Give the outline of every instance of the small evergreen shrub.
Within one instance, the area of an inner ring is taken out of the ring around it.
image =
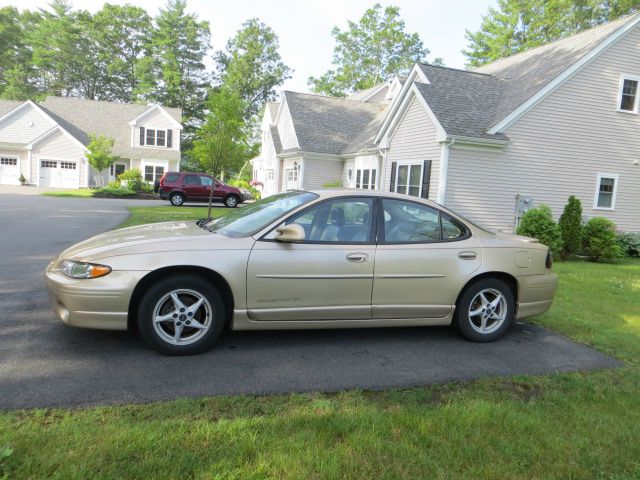
[[[616,228],[614,223],[608,219],[603,217],[594,217],[587,222],[583,229],[582,244],[585,253],[594,261],[601,259],[614,259],[622,256],[622,250],[616,240]]]
[[[342,181],[338,180],[334,181],[323,184],[323,188],[340,188],[343,186]]]
[[[27,181],[27,180],[21,172],[19,179],[18,179],[21,185],[25,185]]]
[[[543,204],[538,207],[531,209],[524,214],[517,229],[517,234],[535,238],[541,243],[549,247],[554,256],[561,251],[562,245],[562,241],[559,227],[553,219],[552,211],[549,206]]]
[[[616,242],[620,248],[623,255],[631,257],[636,257],[640,256],[640,233],[623,232],[619,232],[616,236]]]
[[[563,258],[567,258],[572,255],[577,253],[581,249],[582,231],[582,209],[580,200],[576,197],[572,195],[569,199],[559,220],[559,226],[562,242],[562,247],[561,254]]]

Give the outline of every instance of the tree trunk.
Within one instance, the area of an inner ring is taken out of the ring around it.
[[[211,215],[212,205],[213,193],[215,186],[215,179],[214,182],[211,187],[210,191],[208,207],[208,213],[207,217],[210,221],[212,219]]]

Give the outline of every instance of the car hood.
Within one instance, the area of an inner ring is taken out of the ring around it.
[[[65,250],[59,255],[59,259],[82,261],[88,261],[110,256],[165,251],[170,251],[194,247],[201,240],[211,247],[211,241],[217,240],[224,243],[232,240],[227,237],[211,233],[197,226],[195,221],[181,221],[150,224],[115,230],[92,237]]]

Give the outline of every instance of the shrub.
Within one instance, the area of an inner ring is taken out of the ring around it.
[[[541,243],[549,247],[549,248],[554,255],[558,253],[562,247],[562,241],[558,225],[554,222],[551,210],[549,206],[543,204],[526,212],[521,219],[520,223],[517,230],[517,234],[536,238]]]
[[[572,195],[569,199],[559,220],[559,225],[562,241],[562,249],[561,253],[564,259],[576,253],[580,250],[582,237],[582,209],[580,200]]]
[[[640,256],[640,233],[620,232],[616,234],[616,243],[620,248],[623,255],[631,257],[635,257]]]
[[[607,259],[614,259],[622,256],[622,251],[620,247],[616,242],[616,231],[615,224],[607,218],[601,217],[594,217],[587,222],[583,229],[582,244],[584,251],[592,260]]]
[[[248,190],[252,194],[253,198],[257,200],[261,198],[261,192],[253,186],[247,181],[235,179],[228,182],[228,185],[235,186],[235,187]]]
[[[335,180],[337,181],[329,182],[323,184],[323,188],[339,188],[343,186],[341,180]]]
[[[135,192],[144,191],[148,191],[144,189],[148,186],[144,181],[140,170],[136,168],[127,170],[118,176],[118,178],[121,182],[123,180],[128,181],[127,188]],[[151,187],[151,191],[154,189]]]
[[[27,181],[27,180],[22,173],[21,173],[18,180],[22,184],[20,185],[25,185]]]
[[[111,183],[107,186],[99,189],[94,192],[98,195],[103,194],[103,195],[122,196],[127,196],[134,195],[136,192],[126,187],[120,186],[116,186],[110,185],[114,182],[109,182]]]

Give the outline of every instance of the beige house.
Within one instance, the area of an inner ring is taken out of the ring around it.
[[[543,203],[549,204],[558,217],[570,194],[581,198],[585,217],[606,216],[626,231],[640,231],[640,90],[640,15],[632,15],[547,45],[468,71],[416,63],[407,79],[397,79],[377,91],[331,101],[344,103],[347,111],[353,103],[382,107],[382,117],[373,114],[365,129],[358,125],[354,133],[348,128],[361,114],[352,114],[330,122],[334,129],[328,136],[344,136],[347,144],[360,136],[358,152],[340,151],[330,152],[322,167],[313,165],[315,185],[341,177],[346,187],[380,189],[433,199],[488,227],[502,231],[513,231],[524,208]],[[292,95],[287,91],[273,118],[279,121],[268,125],[282,139],[285,125],[290,139],[307,129],[298,127],[305,115],[293,115],[285,109]],[[283,143],[272,161],[277,191],[293,186],[280,177],[288,152]],[[296,157],[298,168],[297,186],[304,189],[311,183],[304,179],[306,161],[313,153],[299,150]],[[254,164],[255,175],[260,179],[262,162],[268,157],[262,153]],[[323,111],[314,103],[306,108],[318,116]],[[334,165],[338,157],[342,165],[341,170]],[[368,182],[362,181],[366,169]]]
[[[181,110],[177,109],[143,105],[105,102],[49,96],[41,104],[30,101],[20,102],[0,100],[0,184],[18,184],[21,175],[31,184],[40,186],[74,188],[100,185],[100,174],[89,165],[86,157],[90,134],[103,134],[114,139],[113,153],[120,157],[111,168],[103,173],[103,181],[108,182],[127,169],[139,168],[147,181],[152,182],[157,179],[167,170],[179,170],[180,152]]]

